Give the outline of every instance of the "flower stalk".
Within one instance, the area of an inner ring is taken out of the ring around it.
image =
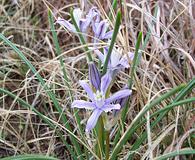
[[[121,12],[119,11],[118,10],[115,24],[114,30],[111,41],[108,51],[107,55],[103,68],[102,75],[106,74],[109,60],[114,46],[114,44],[116,40],[116,39],[119,29],[121,21]]]
[[[105,134],[106,138],[105,136],[106,142],[105,155],[105,159],[108,160],[109,160],[110,144],[110,133],[108,129],[107,131],[106,129]]]
[[[91,54],[86,42],[85,41],[85,40],[82,33],[81,32],[77,24],[73,13],[73,9],[71,9],[70,14],[71,14],[71,18],[74,26],[75,26],[77,32],[80,40],[82,44],[83,46],[84,44],[84,48],[86,52],[88,59],[89,62],[93,61]]]

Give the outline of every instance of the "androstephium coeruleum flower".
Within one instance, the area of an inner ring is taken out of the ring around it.
[[[130,67],[129,62],[129,60],[132,61],[134,57],[134,53],[130,52],[126,53],[128,54],[123,54],[123,50],[120,48],[118,48],[118,49],[114,47],[112,51],[110,59],[108,63],[108,72],[112,73],[110,74],[115,74],[119,71],[123,69],[128,68]],[[106,46],[103,50],[105,51],[103,53],[101,52],[97,49],[94,50],[94,51],[97,55],[100,60],[101,60],[101,61],[103,65],[105,61],[107,56],[108,50],[108,49]]]
[[[76,23],[79,28],[79,29],[82,33],[86,33],[88,29],[91,24],[92,20],[94,20],[95,17],[99,22],[99,12],[96,7],[94,7],[90,9],[89,12],[86,16],[86,18],[83,18],[83,14],[84,14],[81,10],[80,8],[75,8],[73,11],[73,15],[75,19]],[[68,21],[59,17],[58,18],[56,22],[57,23],[63,26],[71,32],[76,33],[77,33],[76,28],[75,26]]]
[[[87,122],[86,128],[86,132],[88,132],[95,127],[96,124],[100,115],[104,112],[108,112],[114,110],[118,110],[121,108],[120,104],[116,103],[113,102],[115,102],[119,99],[126,97],[130,95],[132,91],[128,89],[121,90],[109,96],[107,96],[107,91],[112,81],[112,77],[107,73],[103,76],[100,79],[100,74],[96,72],[99,70],[93,68],[92,70],[91,68],[91,73],[89,78],[91,83],[94,83],[89,85],[85,80],[80,80],[79,83],[85,91],[86,91],[90,101],[80,100],[76,100],[73,102],[71,107],[74,108],[83,108],[91,110],[93,110],[93,112],[89,118]],[[88,67],[97,67],[94,65],[92,65]],[[91,88],[91,86],[93,87],[96,89],[95,90]],[[97,81],[99,82],[94,82]],[[96,85],[94,86],[91,85]]]

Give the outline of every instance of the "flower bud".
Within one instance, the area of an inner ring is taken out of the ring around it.
[[[101,89],[100,88],[100,84],[101,78],[100,73],[97,68],[95,64],[92,62],[90,62],[89,65],[89,79],[92,86],[97,90]]]

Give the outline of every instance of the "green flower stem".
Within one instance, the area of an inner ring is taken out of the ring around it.
[[[77,24],[73,14],[73,9],[71,9],[70,14],[71,14],[71,18],[74,26],[75,26],[76,30],[78,33],[79,38],[82,44],[82,45],[86,46],[84,48],[86,52],[88,59],[89,62],[93,61],[91,54],[86,42],[85,41],[85,40],[81,32],[80,31],[80,30]]]
[[[142,32],[139,32],[138,38],[136,44],[135,50],[135,54],[134,57],[133,62],[130,73],[130,78],[128,82],[128,86],[131,90],[132,86],[133,80],[137,65],[138,65],[139,51],[140,46],[142,38]]]
[[[110,144],[110,139],[109,135],[110,137],[110,133],[107,129],[105,132],[106,139],[105,137],[106,141],[106,145],[105,152],[105,160],[109,160]]]
[[[97,156],[101,159],[103,159],[104,147],[104,134],[103,136],[104,131],[104,127],[103,120],[102,116],[100,116],[97,123],[96,128],[96,133],[97,139],[96,150]]]
[[[118,10],[116,20],[114,28],[114,30],[111,41],[108,51],[105,62],[103,66],[103,68],[102,75],[106,74],[107,70],[108,63],[112,52],[113,46],[114,48],[114,44],[116,40],[116,39],[119,29],[121,22],[121,12],[119,11]]]
[[[54,43],[55,45],[56,51],[56,55],[59,56],[60,63],[64,78],[65,84],[68,88],[69,95],[71,100],[71,104],[73,101],[73,95],[72,95],[70,82],[71,82],[67,75],[66,69],[62,58],[60,55],[61,55],[61,51],[57,36],[55,29],[54,22],[51,10],[49,10],[48,13],[48,17],[49,21],[52,34]],[[84,131],[81,125],[81,120],[79,115],[78,114],[78,109],[73,109],[74,113],[78,127],[79,127],[79,130],[82,136],[83,141],[84,139]]]

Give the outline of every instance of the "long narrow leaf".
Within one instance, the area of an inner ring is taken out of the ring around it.
[[[116,20],[114,28],[114,30],[110,44],[106,58],[105,62],[104,62],[102,74],[103,76],[107,71],[108,63],[113,49],[116,39],[119,29],[121,22],[121,12],[119,11],[118,10]]]
[[[60,138],[64,144],[71,154],[73,158],[74,159],[76,160],[77,159],[74,152],[72,150],[70,146],[66,141],[66,140],[63,136],[61,132],[57,129],[55,124],[54,124],[45,116],[40,112],[32,106],[25,101],[9,91],[2,88],[0,88],[0,93],[3,93],[17,100],[24,108],[29,109],[31,110],[39,116],[50,128],[56,130],[56,133]]]
[[[191,155],[195,154],[195,150],[193,149],[182,149],[180,150],[171,152],[158,157],[154,158],[154,160],[167,160],[169,158],[181,155]]]
[[[88,61],[93,61],[92,56],[89,49],[87,45],[86,44],[88,43],[86,43],[82,33],[81,32],[76,22],[75,18],[73,14],[73,9],[70,11],[72,22],[74,25],[78,34],[80,40],[83,46],[84,45],[85,45],[84,49],[85,49],[88,59]]]
[[[41,76],[37,71],[35,68],[30,62],[18,48],[11,42],[2,34],[0,34],[0,39],[1,39],[16,52],[19,56],[27,65],[37,78],[48,95],[51,99],[56,109],[61,116],[60,116],[63,123],[68,130],[71,131],[71,128],[64,113],[57,100],[54,93],[52,92],[46,84],[45,82]],[[74,145],[76,149],[78,155],[81,155],[82,153],[80,147],[78,143],[74,137],[71,137],[72,142]]]
[[[61,67],[64,77],[65,83],[68,88],[69,92],[69,97],[70,95],[71,102],[73,102],[73,96],[71,90],[70,81],[67,75],[66,69],[62,58],[60,55],[61,55],[61,51],[57,36],[55,29],[53,17],[51,12],[49,9],[48,13],[48,17],[51,30],[53,38],[54,43],[55,45],[57,57],[58,55],[59,57]],[[82,134],[82,138],[85,139],[83,138],[84,136],[84,131],[81,125],[81,120],[79,115],[78,114],[78,110],[76,109],[74,109],[74,114],[76,118],[76,121],[78,125],[80,133]]]
[[[31,154],[29,155],[22,155],[14,156],[3,158],[0,159],[2,160],[59,160],[59,159],[52,157],[43,155],[35,154]]]
[[[139,122],[141,118],[145,115],[145,113],[153,107],[155,106],[165,99],[166,99],[173,95],[179,91],[183,88],[185,87],[185,85],[181,85],[173,89],[167,93],[166,93],[160,97],[151,102],[150,104],[144,107],[136,117],[131,124],[127,129],[119,141],[116,145],[115,148],[114,148],[112,153],[110,159],[115,159],[117,155],[128,140],[131,136],[131,133],[130,135],[133,126],[136,126]]]

